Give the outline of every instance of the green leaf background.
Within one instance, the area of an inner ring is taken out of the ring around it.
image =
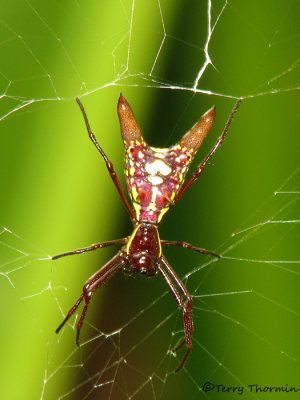
[[[207,381],[228,386],[244,386],[243,399],[279,399],[282,394],[245,391],[247,385],[299,387],[299,226],[299,100],[297,88],[299,84],[299,2],[287,1],[140,1],[80,1],[45,2],[38,0],[4,2],[0,19],[0,222],[0,279],[2,302],[0,339],[1,347],[1,399],[220,399],[229,393],[203,392],[202,385]],[[182,315],[160,278],[150,279],[125,277],[120,273],[94,295],[82,333],[80,350],[75,345],[75,317],[59,336],[53,332],[81,292],[84,282],[117,251],[113,248],[51,262],[49,255],[129,235],[131,231],[130,221],[98,153],[89,141],[75,97],[80,96],[95,134],[114,165],[123,185],[123,148],[116,111],[116,105],[120,91],[130,103],[148,142],[153,146],[164,147],[174,144],[209,107],[216,105],[216,122],[191,168],[195,168],[216,141],[237,98],[244,98],[226,140],[201,177],[164,220],[160,229],[162,239],[185,241],[224,254],[225,258],[217,261],[182,249],[166,249],[165,254],[194,297],[194,348],[183,370],[178,375],[173,373],[185,350],[180,350],[175,360],[170,351],[183,336]],[[213,30],[208,48],[211,63],[195,86],[197,76],[205,61],[209,13]]]

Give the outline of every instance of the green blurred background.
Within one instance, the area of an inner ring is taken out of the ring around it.
[[[229,395],[215,390],[204,393],[201,388],[206,381],[227,386],[299,386],[299,286],[298,282],[299,244],[299,198],[299,103],[298,92],[299,2],[287,1],[189,1],[83,1],[45,2],[37,0],[11,2],[2,0],[0,27],[0,130],[0,223],[2,227],[0,253],[2,309],[0,337],[1,348],[0,399],[202,399],[219,399]],[[216,105],[216,122],[191,169],[195,168],[214,143],[222,130],[237,97],[245,98],[233,122],[227,139],[201,177],[166,218],[160,228],[162,238],[189,242],[221,253],[228,257],[218,261],[180,249],[166,249],[165,254],[180,277],[189,276],[184,282],[194,297],[194,348],[184,369],[177,375],[172,374],[185,350],[175,359],[169,352],[182,337],[182,315],[161,279],[126,278],[120,273],[94,295],[82,333],[80,350],[75,345],[74,317],[58,337],[53,332],[80,294],[84,281],[117,251],[113,248],[56,261],[40,260],[61,252],[129,235],[131,231],[130,221],[99,155],[88,139],[81,114],[74,99],[81,96],[93,130],[123,182],[123,149],[115,106],[121,91],[130,103],[149,143],[153,146],[166,147],[174,144],[209,107]],[[196,78],[205,61],[209,8],[213,30],[208,50],[212,62],[194,89]],[[242,398],[283,398],[277,393],[251,393],[244,391]],[[282,260],[287,263],[261,262],[257,260]],[[274,195],[275,190],[289,193]]]

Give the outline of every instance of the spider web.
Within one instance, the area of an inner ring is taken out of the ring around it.
[[[263,2],[209,1],[170,4],[166,1],[48,2],[26,0],[13,3],[5,2],[0,20],[1,152],[0,266],[2,302],[1,357],[1,398],[18,399],[215,399],[242,390],[243,399],[281,398],[282,394],[271,387],[299,390],[299,242],[299,140],[297,114],[299,67],[297,45],[299,40],[298,3],[294,1]],[[183,249],[164,249],[167,258],[194,298],[193,316],[195,327],[192,352],[182,372],[173,373],[185,350],[172,351],[183,337],[182,315],[161,279],[128,278],[118,274],[94,295],[81,335],[81,348],[75,346],[76,314],[58,336],[53,332],[80,294],[85,281],[118,250],[113,248],[56,261],[50,261],[50,255],[129,235],[131,227],[102,161],[88,140],[80,113],[73,98],[81,96],[93,130],[122,178],[123,150],[115,108],[120,91],[129,100],[150,145],[162,147],[174,144],[205,110],[216,104],[217,114],[215,125],[199,154],[198,163],[215,142],[237,98],[244,98],[225,142],[197,183],[175,207],[159,229],[163,239],[187,241],[222,254],[221,260],[190,253]],[[297,392],[289,391],[292,399]]]

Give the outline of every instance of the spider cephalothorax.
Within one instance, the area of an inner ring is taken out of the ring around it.
[[[157,228],[155,225],[147,223],[140,223],[134,230],[126,246],[127,258],[127,262],[123,269],[126,272],[140,274],[145,274],[149,276],[155,276],[158,272],[157,261],[161,256],[161,244]]]
[[[102,150],[90,128],[86,114],[80,100],[76,99],[83,114],[89,136],[104,159],[110,175],[131,218],[134,228],[132,236],[120,239],[96,244],[89,247],[57,255],[52,258],[56,259],[69,255],[78,254],[116,244],[123,245],[120,251],[88,280],[83,288],[83,292],[56,330],[57,334],[83,301],[84,307],[77,325],[77,336],[76,341],[79,346],[79,334],[93,293],[109,279],[120,269],[127,273],[154,276],[160,273],[170,290],[183,314],[185,337],[183,341],[176,347],[174,352],[186,344],[187,348],[186,352],[176,371],[182,368],[192,348],[191,336],[194,330],[192,316],[193,299],[180,279],[167,261],[162,252],[162,245],[177,246],[186,248],[194,251],[219,257],[217,254],[191,245],[185,242],[174,242],[160,239],[157,227],[163,217],[170,207],[175,205],[188,188],[195,182],[202,172],[209,159],[224,140],[231,122],[240,104],[240,99],[236,102],[222,134],[208,155],[188,180],[183,187],[185,176],[192,160],[214,122],[215,108],[210,109],[201,118],[183,137],[178,143],[171,147],[162,149],[148,146],[143,138],[141,130],[127,101],[120,95],[118,106],[118,112],[123,140],[125,145],[125,175],[129,193],[133,204],[133,209],[125,196],[118,178],[110,161]]]

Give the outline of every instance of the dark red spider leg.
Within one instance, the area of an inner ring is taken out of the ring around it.
[[[83,288],[83,293],[85,304],[81,316],[77,325],[77,330],[76,343],[79,347],[79,340],[80,330],[84,321],[89,304],[92,296],[95,291],[101,286],[116,273],[125,257],[124,251],[120,251],[117,255],[112,258],[107,264],[98,271],[91,277],[89,279],[86,283]]]
[[[83,293],[74,305],[69,311],[66,317],[56,330],[55,332],[58,333],[78,307],[84,299],[85,303],[81,316],[77,325],[77,331],[76,342],[79,346],[79,336],[82,325],[85,318],[89,303],[93,293],[111,277],[115,273],[116,273],[121,264],[125,259],[125,255],[124,250],[121,250],[107,263],[101,268],[95,274],[90,277],[86,283],[83,288]]]
[[[162,273],[163,277],[167,284],[179,307],[183,310],[183,315],[185,335],[185,339],[176,347],[174,351],[177,351],[186,342],[187,350],[182,360],[177,368],[174,372],[178,372],[183,366],[192,348],[191,336],[194,330],[193,325],[192,315],[192,311],[193,301],[191,296],[180,279],[176,274],[172,268],[164,257],[160,258],[166,268],[166,272],[161,264],[158,267],[160,272]],[[180,289],[182,293],[186,298],[187,300],[186,304],[185,304],[170,277],[169,273],[177,285]]]
[[[80,254],[90,251],[96,250],[97,249],[106,247],[114,245],[123,244],[127,243],[128,239],[129,238],[123,238],[121,239],[113,240],[111,241],[94,244],[89,247],[83,248],[68,252],[62,253],[52,257],[52,260],[55,260],[59,258],[71,255]]]
[[[186,242],[170,241],[165,240],[161,240],[161,244],[163,245],[172,246],[176,246],[185,248],[189,250],[195,251],[200,253],[205,254],[211,255],[218,258],[221,258],[221,256],[216,253],[209,251],[205,249],[196,247]]]
[[[95,136],[94,135],[91,130],[86,113],[82,104],[78,97],[77,96],[76,100],[80,108],[83,115],[88,133],[90,138],[100,153],[103,158],[105,162],[111,178],[113,181],[124,204],[128,211],[130,215],[131,219],[135,220],[135,214],[127,199],[126,198],[124,193],[117,175],[115,171],[114,170],[113,165],[108,158],[98,143]]]
[[[219,138],[216,143],[203,162],[198,166],[196,170],[189,179],[177,195],[175,199],[174,200],[175,205],[177,202],[182,196],[200,176],[204,169],[204,168],[211,157],[216,151],[222,143],[223,142],[228,131],[234,116],[238,109],[241,103],[242,99],[238,99],[234,106],[228,119],[222,134]]]
[[[84,298],[83,293],[74,305],[69,311],[62,323],[59,325],[55,332],[55,333],[59,333],[59,332],[61,329],[72,315],[77,309],[78,307],[81,303]]]

